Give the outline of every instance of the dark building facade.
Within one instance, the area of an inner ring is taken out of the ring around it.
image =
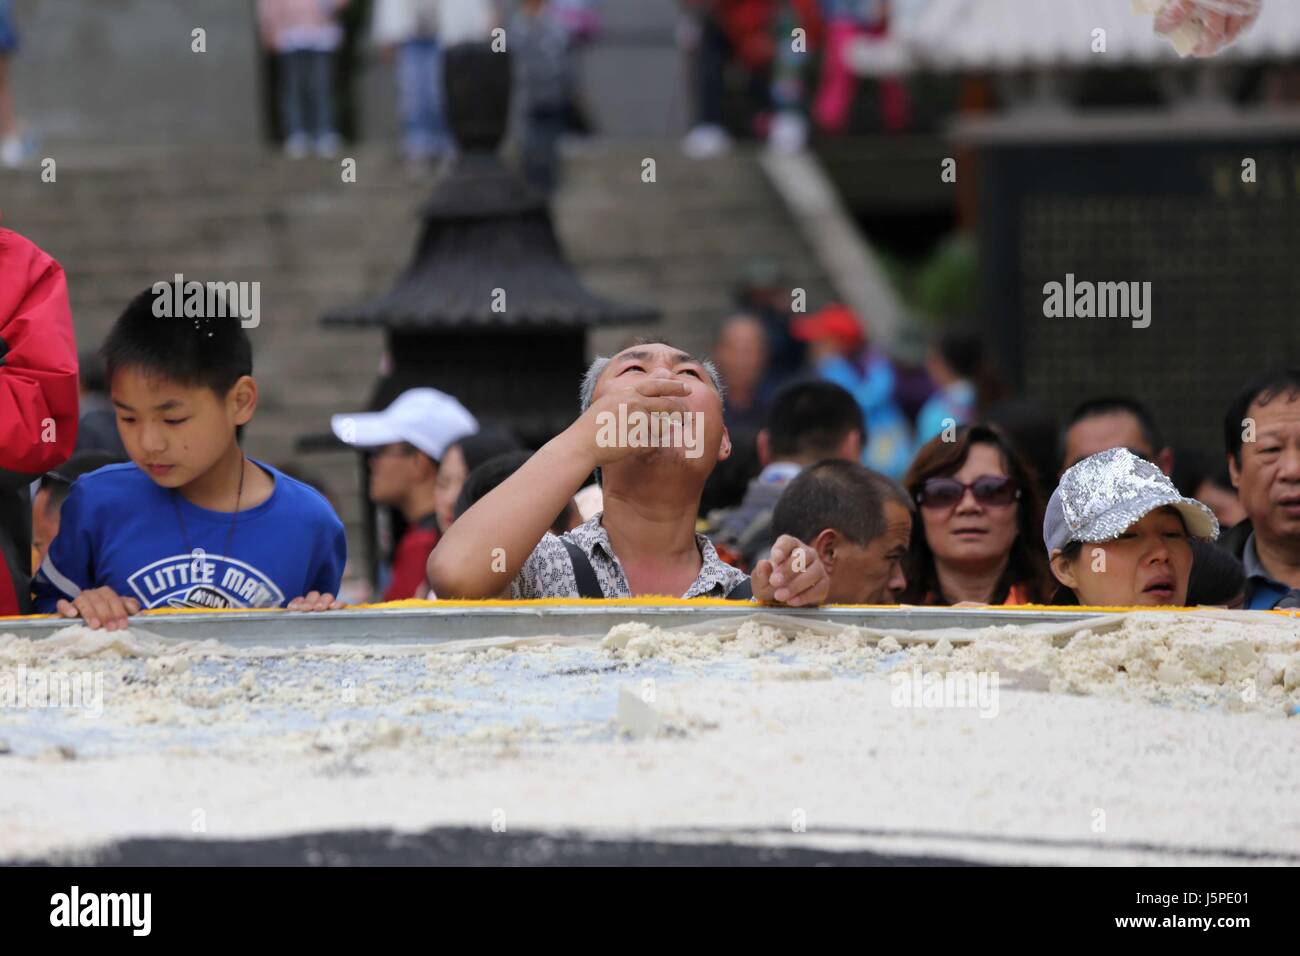
[[[1300,357],[1300,267],[1300,122],[1245,116],[1201,130],[1171,116],[1153,114],[1108,126],[1095,120],[1056,135],[1004,133],[995,124],[973,131],[979,166],[979,229],[984,319],[1004,370],[1025,393],[1059,418],[1084,398],[1106,394],[1134,396],[1149,403],[1173,444],[1220,449],[1223,415],[1231,396],[1258,370]],[[1054,315],[1044,288],[1053,281],[1074,294],[1073,314]],[[1146,317],[1137,316],[1132,294],[1150,291]],[[1121,308],[1127,292],[1129,315],[1098,315],[1103,303]],[[1088,292],[1089,283],[1095,298],[1091,316],[1078,314]],[[1254,183],[1247,180],[1245,160],[1253,160]]]

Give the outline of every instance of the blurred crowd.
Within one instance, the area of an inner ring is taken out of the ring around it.
[[[0,232],[0,335],[8,350],[0,378],[0,519],[0,607],[54,611],[116,627],[142,607],[280,606],[324,611],[362,600],[669,596],[747,599],[790,606],[830,603],[877,604],[1300,607],[1300,370],[1277,368],[1244,385],[1224,410],[1221,449],[1172,449],[1149,409],[1134,395],[1084,395],[1062,422],[1006,398],[977,334],[952,328],[934,336],[922,367],[909,367],[871,340],[861,319],[839,303],[807,315],[788,311],[777,273],[758,269],[737,291],[741,310],[718,325],[711,359],[647,338],[595,359],[581,382],[578,417],[539,449],[527,449],[504,421],[488,429],[453,396],[429,387],[409,389],[380,411],[340,413],[330,421],[336,436],[366,455],[369,506],[394,513],[398,527],[372,583],[349,573],[346,535],[330,490],[294,465],[274,466],[247,458],[238,439],[258,409],[250,338],[230,310],[201,305],[181,322],[158,311],[153,288],[128,302],[98,353],[77,358],[62,270],[15,232]],[[639,416],[641,433],[610,426]]]
[[[257,22],[262,44],[270,59],[275,121],[286,155],[333,157],[341,147],[340,100],[351,97],[355,51],[374,51],[393,68],[396,85],[395,107],[403,156],[415,166],[439,159],[455,147],[447,126],[441,51],[460,42],[503,40],[514,61],[514,140],[529,179],[545,190],[556,184],[556,147],[562,135],[592,131],[577,79],[577,53],[603,33],[602,0],[256,0]],[[900,58],[904,38],[931,0],[678,0],[678,43],[686,59],[689,128],[682,145],[688,156],[703,158],[727,152],[735,135],[762,140],[777,152],[801,151],[814,131],[833,136],[852,128],[856,114],[870,114],[872,128],[888,133],[913,128],[915,110]],[[1154,28],[1176,45],[1190,42],[1196,55],[1211,56],[1236,39],[1259,15],[1262,0],[1143,0],[1156,13]],[[10,0],[0,0],[0,165],[19,165],[33,154],[36,142],[15,117],[8,79],[9,58],[20,48]],[[872,78],[867,92],[860,93],[864,72]]]
[[[727,91],[735,75],[743,76],[745,122],[749,133],[784,151],[800,150],[808,140],[810,119],[824,133],[842,133],[849,124],[859,81],[848,54],[854,44],[889,38],[893,22],[919,8],[923,0],[681,0],[680,43],[689,63],[691,127],[682,145],[689,156],[708,157],[729,149]],[[556,145],[562,134],[590,129],[576,83],[575,53],[601,33],[600,0],[369,0],[368,39],[395,68],[403,154],[414,164],[439,158],[454,146],[448,135],[440,51],[458,42],[489,40],[494,29],[503,27],[515,65],[516,140],[529,179],[545,189],[554,185]],[[334,58],[344,38],[339,19],[353,0],[258,0],[263,42],[277,59],[278,108],[287,154],[300,158],[312,151],[333,156],[338,146],[333,94]],[[884,130],[901,130],[908,125],[910,108],[906,85],[886,76],[879,84],[879,106]]]
[[[859,79],[850,57],[853,46],[887,40],[901,20],[917,12],[926,0],[681,0],[684,18],[680,36],[691,61],[693,124],[682,145],[688,155],[702,159],[729,150],[732,138],[724,112],[728,72],[745,76],[747,131],[780,153],[802,150],[810,135],[810,122],[824,133],[839,134],[849,126]],[[883,131],[900,131],[908,125],[911,109],[906,85],[898,78],[885,75],[878,81],[878,111]]]
[[[547,192],[557,183],[557,145],[563,133],[585,129],[586,118],[578,98],[574,53],[599,32],[598,0],[370,0],[361,27],[366,40],[395,71],[396,105],[402,155],[414,167],[442,160],[456,148],[447,119],[442,51],[459,43],[492,41],[511,54],[513,67],[513,118],[516,144],[526,179]],[[334,92],[338,70],[335,60],[345,37],[341,19],[354,0],[257,0],[263,45],[275,56],[278,113],[286,154],[292,158],[336,156],[340,143]]]
[[[544,191],[554,187],[557,176],[557,147],[561,134],[586,132],[588,123],[576,77],[576,53],[601,32],[600,0],[256,0],[256,20],[260,41],[268,56],[274,99],[274,124],[288,158],[337,157],[342,147],[341,99],[351,89],[352,75],[344,61],[349,45],[376,52],[393,70],[396,84],[395,109],[403,156],[414,168],[444,159],[456,146],[448,128],[441,52],[456,43],[493,41],[512,55],[514,140],[527,178]],[[19,31],[13,12],[13,0],[0,0],[0,166],[16,167],[32,159],[36,145],[34,134],[17,118],[9,77],[10,60],[20,50]]]
[[[869,319],[834,301],[810,313],[793,308],[790,278],[770,263],[752,263],[703,356],[657,340],[632,340],[588,369],[576,421],[540,449],[526,448],[505,422],[486,428],[456,397],[428,387],[403,392],[387,409],[334,415],[334,435],[365,453],[368,507],[390,519],[373,582],[349,568],[337,498],[298,465],[252,462],[238,442],[258,403],[250,339],[227,313],[164,321],[144,292],[125,307],[101,352],[77,356],[61,268],[23,238],[0,229],[0,453],[0,474],[19,475],[0,488],[0,609],[29,606],[118,622],[143,600],[141,574],[170,607],[259,606],[262,600],[315,611],[373,598],[728,597],[795,606],[818,603],[1208,605],[1262,609],[1300,607],[1300,371],[1280,368],[1244,385],[1224,412],[1222,448],[1172,448],[1139,394],[1081,394],[1063,421],[1008,391],[976,326],[936,323],[921,355],[909,357],[872,335]],[[372,0],[371,39],[395,62],[404,155],[419,164],[451,151],[442,87],[442,50],[509,24],[523,169],[539,189],[554,187],[558,137],[580,123],[571,52],[599,27],[591,0]],[[847,45],[887,33],[904,0],[685,0],[698,123],[687,136],[687,152],[708,156],[728,147],[722,113],[723,73],[740,68],[749,74],[759,133],[779,148],[798,148],[806,137],[805,111],[825,131],[841,129],[854,92]],[[349,0],[258,0],[262,39],[275,58],[286,153],[333,156],[341,145],[332,86]],[[602,438],[601,417],[629,409],[651,416],[699,415],[701,455]],[[0,0],[0,160],[23,148],[7,85],[8,56],[18,47],[7,0]],[[814,92],[784,40],[800,29],[821,58]],[[882,82],[882,115],[906,121],[906,93]],[[208,542],[195,547],[190,531],[210,523]],[[220,557],[230,590],[209,580]]]
[[[0,0],[0,167],[16,167],[26,160],[33,148],[30,138],[21,127],[16,114],[10,78],[10,61],[20,47],[18,30],[13,15],[12,0]]]
[[[846,603],[977,604],[1198,604],[1265,608],[1296,597],[1297,590],[1264,572],[1258,537],[1285,539],[1291,555],[1300,557],[1300,454],[1280,452],[1300,404],[1300,376],[1281,372],[1250,385],[1226,413],[1225,449],[1170,448],[1152,412],[1134,395],[1083,395],[1065,419],[1057,422],[1031,403],[1009,399],[978,333],[956,328],[935,333],[920,366],[907,365],[870,341],[858,317],[840,303],[800,316],[783,307],[777,273],[756,268],[737,292],[742,309],[720,323],[706,365],[721,387],[728,452],[709,464],[692,521],[720,562],[750,574],[762,566],[783,534],[823,550],[823,563],[840,566],[827,599]],[[453,399],[433,389],[416,389],[382,412],[334,417],[335,432],[361,448],[372,448],[370,500],[399,510],[406,531],[394,547],[384,583],[385,598],[430,596],[425,570],[430,553],[459,516],[529,461],[530,454],[508,430],[478,431],[472,415]],[[1145,564],[1128,575],[1100,574],[1075,587],[1052,565],[1078,557],[1081,544],[1126,536],[1083,526],[1067,495],[1099,486],[1127,486],[1134,501],[1102,502],[1142,527]],[[559,536],[599,517],[606,484],[586,477],[577,496],[564,495],[548,530]],[[1158,525],[1172,518],[1180,544],[1171,544]],[[1270,435],[1241,437],[1242,420]],[[1067,534],[1055,549],[1047,545],[1052,534]]]
[[[702,526],[726,558],[744,569],[755,566],[784,526],[772,524],[800,475],[820,461],[851,461],[899,484],[898,500],[914,509],[917,519],[907,548],[887,589],[852,595],[858,600],[898,600],[918,604],[1061,602],[1074,597],[1051,570],[1043,522],[1048,503],[1069,470],[1110,449],[1124,449],[1160,481],[1168,497],[1199,501],[1232,543],[1235,556],[1191,537],[1189,548],[1196,557],[1183,596],[1189,603],[1225,605],[1252,599],[1265,607],[1261,591],[1245,588],[1253,559],[1240,563],[1252,522],[1277,523],[1269,495],[1289,507],[1299,499],[1261,489],[1271,481],[1243,471],[1242,423],[1254,401],[1263,405],[1300,387],[1294,373],[1276,375],[1252,386],[1227,412],[1224,449],[1170,448],[1150,409],[1135,395],[1083,395],[1065,419],[1059,422],[1031,403],[1010,398],[978,333],[953,327],[933,334],[921,368],[907,365],[870,342],[858,317],[837,303],[806,317],[782,312],[779,298],[744,289],[739,299],[748,307],[722,323],[712,354],[728,391],[726,416],[736,452],[713,473],[704,495]],[[1108,603],[1142,603],[1140,594],[1130,593]]]

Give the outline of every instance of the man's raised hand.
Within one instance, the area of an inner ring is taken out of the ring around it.
[[[572,426],[584,448],[589,450],[594,459],[594,467],[604,466],[647,449],[621,441],[602,441],[602,423],[607,421],[634,420],[635,413],[641,413],[650,421],[655,414],[676,414],[684,420],[689,410],[684,400],[690,393],[690,385],[679,379],[651,375],[642,377],[625,386],[609,388],[601,398],[593,402],[584,414]]]

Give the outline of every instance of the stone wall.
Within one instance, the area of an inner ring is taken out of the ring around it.
[[[19,114],[28,117],[43,139],[85,141],[137,146],[204,143],[247,144],[260,141],[262,133],[258,94],[260,66],[254,20],[254,0],[15,0],[15,13],[23,45],[13,61],[13,80]],[[192,52],[191,32],[198,27],[206,30],[206,53]]]

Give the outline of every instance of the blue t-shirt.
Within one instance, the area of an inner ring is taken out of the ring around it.
[[[59,598],[71,600],[83,590],[106,586],[119,595],[137,597],[142,608],[278,607],[313,590],[337,594],[346,560],[345,529],[325,498],[313,488],[257,461],[276,483],[267,501],[237,514],[213,511],[194,505],[176,491],[159,486],[133,463],[109,465],[78,478],[61,508],[60,529],[32,585],[37,612],[54,612]]]

